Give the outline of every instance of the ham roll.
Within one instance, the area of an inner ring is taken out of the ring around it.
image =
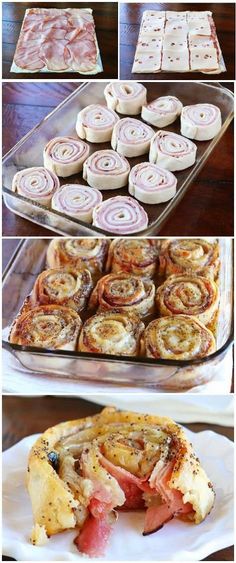
[[[93,209],[102,202],[102,195],[100,191],[91,187],[78,184],[66,184],[56,191],[52,199],[51,208],[69,216],[77,218],[77,219],[88,223],[92,222]]]
[[[149,279],[144,279],[124,273],[118,274],[109,274],[99,280],[91,295],[89,304],[90,308],[97,308],[98,306],[99,311],[108,311],[114,309],[118,312],[125,313],[134,313],[141,317],[143,317],[149,314],[154,310],[155,288],[153,281]]]
[[[148,216],[144,209],[133,198],[126,196],[116,196],[105,201],[94,209],[93,216],[93,225],[105,231],[117,234],[125,234],[127,235],[142,231],[148,226]]]
[[[83,171],[83,178],[87,181],[89,185],[100,190],[115,189],[119,189],[127,184],[130,170],[130,166],[126,158],[112,150],[107,149],[107,150],[96,151],[88,158],[84,164]]]
[[[151,321],[145,330],[143,337],[142,344],[143,353],[150,358],[172,360],[184,360],[186,361],[203,358],[213,353],[216,349],[216,344],[213,334],[199,321],[197,317],[182,314],[173,316],[167,316]]]
[[[213,138],[220,132],[222,125],[221,114],[220,109],[216,106],[212,104],[205,104],[203,103],[190,106],[186,106],[182,109],[181,118],[181,134],[191,139],[195,139],[199,141],[205,141],[209,140]]]
[[[193,142],[175,133],[159,130],[152,139],[150,148],[149,157],[150,162],[158,165],[170,171],[181,171],[195,164],[197,147]]]
[[[47,263],[49,268],[65,268],[69,267],[73,269],[80,270],[88,269],[91,273],[93,278],[100,277],[102,273],[105,269],[105,265],[109,246],[109,241],[101,238],[99,239],[94,238],[78,239],[74,238],[62,239],[52,239],[48,247],[47,254]]]
[[[74,529],[76,536],[74,542],[80,552],[93,558],[104,556],[110,535],[118,516],[122,521],[123,515],[119,509],[134,512],[134,531],[125,530],[125,541],[132,541],[132,535],[141,533],[137,527],[136,511],[143,511],[143,536],[157,532],[173,518],[181,519],[181,527],[186,527],[186,534],[191,531],[191,527],[203,521],[212,509],[215,497],[213,487],[182,427],[178,425],[170,418],[118,410],[111,407],[94,416],[61,423],[45,431],[34,444],[29,455],[27,478],[27,485],[32,505],[34,527],[31,536],[32,543],[38,545],[45,543],[51,535]],[[173,539],[173,530],[170,524],[170,535]],[[178,535],[178,525],[174,533]],[[120,541],[124,541],[124,537],[120,536]],[[133,526],[130,518],[129,527]],[[143,538],[144,547],[147,540]]]
[[[112,133],[115,124],[120,120],[116,113],[112,110],[102,105],[93,104],[86,107],[78,113],[76,125],[76,131],[78,135],[81,139],[85,139],[93,143],[99,143],[111,141]]]
[[[118,152],[118,153],[127,157],[134,157],[143,155],[149,151],[150,145],[151,140],[154,135],[153,129],[147,125],[136,119],[130,118],[123,118],[117,122],[113,130],[111,141],[112,148]]]
[[[78,173],[82,170],[84,162],[89,155],[89,146],[84,141],[70,137],[56,137],[48,142],[44,149],[44,166],[49,170],[53,172],[58,176],[63,177],[67,177]]]
[[[29,311],[21,314],[17,317],[12,327],[9,339],[11,343],[31,347],[38,347],[46,349],[56,349],[72,351],[76,350],[77,341],[82,323],[80,317],[76,311],[68,307],[56,305],[44,305],[36,307]]]
[[[143,106],[141,116],[143,120],[155,126],[160,128],[165,127],[174,122],[178,117],[181,113],[183,106],[179,99],[173,96],[164,96],[158,98],[149,104]]]
[[[171,172],[152,163],[140,163],[133,167],[129,176],[129,193],[141,202],[148,204],[156,204],[168,201],[174,197],[176,193],[177,179]]]
[[[43,167],[32,167],[20,171],[16,173],[13,179],[12,186],[12,190],[17,193],[42,205],[49,207],[52,197],[56,190],[60,187],[60,183],[58,177],[52,172]]]
[[[106,86],[104,93],[107,104],[109,108],[118,112],[119,113],[127,115],[136,115],[141,114],[142,106],[146,104],[147,91],[145,87],[141,84],[137,82],[114,82]]]
[[[120,273],[122,272],[137,276],[148,277],[152,277],[156,274],[159,249],[159,243],[154,239],[116,239],[111,242],[108,253],[108,257],[106,269],[108,271],[110,270],[114,273]]]
[[[198,275],[213,279],[216,279],[218,275],[220,262],[219,259],[219,247],[218,243],[212,243],[202,239],[175,239],[162,242],[159,259],[160,263],[160,273],[166,276],[182,274],[187,275]]]
[[[109,354],[121,356],[125,355],[130,356],[135,356],[139,355],[140,339],[144,329],[144,325],[136,314],[121,313],[113,310],[98,313],[87,320],[84,324],[80,335],[78,349],[83,352]]]

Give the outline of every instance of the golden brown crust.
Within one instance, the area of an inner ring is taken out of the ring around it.
[[[53,239],[48,246],[47,255],[47,263],[49,268],[70,267],[77,270],[88,269],[95,279],[100,277],[105,268],[105,264],[109,245],[109,240],[103,239],[88,238],[86,239]]]
[[[160,256],[160,273],[166,276],[182,274],[194,274],[204,276],[213,279],[217,279],[220,264],[219,257],[219,242],[211,243],[203,239],[170,239],[162,242]]]
[[[91,295],[89,305],[92,309],[98,307],[100,311],[108,311],[114,309],[119,312],[123,312],[134,313],[141,317],[143,317],[151,313],[154,309],[155,285],[150,279],[145,279],[132,275],[122,273],[120,274],[109,274],[101,278],[98,282]]]
[[[154,277],[157,267],[159,247],[159,242],[154,239],[114,239],[111,243],[108,254],[108,258],[107,262],[106,271],[111,271],[114,273],[118,273],[122,272],[145,277]]]

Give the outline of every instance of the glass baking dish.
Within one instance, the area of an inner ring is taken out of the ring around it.
[[[156,360],[144,358],[136,358],[78,352],[50,351],[45,349],[25,347],[8,343],[9,328],[21,307],[24,300],[31,291],[37,275],[45,268],[46,251],[50,239],[33,239],[21,240],[14,254],[3,275],[2,297],[3,309],[3,347],[16,357],[21,364],[33,372],[40,372],[55,375],[65,380],[65,385],[68,378],[77,381],[86,380],[112,383],[120,386],[128,384],[134,386],[138,385],[159,387],[169,391],[176,390],[180,391],[208,381],[213,378],[217,371],[221,369],[222,362],[233,340],[233,242],[231,238],[219,238],[221,265],[219,279],[219,284],[221,297],[220,301],[217,334],[216,333],[217,351],[204,359],[192,361]]]
[[[6,206],[13,212],[35,223],[64,236],[107,236],[112,234],[98,228],[45,207],[11,191],[12,180],[15,173],[23,168],[43,165],[43,148],[50,139],[59,135],[70,135],[76,137],[75,124],[78,111],[90,104],[106,102],[103,94],[106,83],[96,82],[90,82],[82,85],[66,99],[7,153],[3,159],[3,195]],[[234,97],[231,91],[217,83],[191,82],[162,82],[157,84],[153,82],[144,82],[148,92],[148,102],[162,95],[175,95],[186,105],[202,102],[211,102],[220,108],[222,116],[222,127],[220,132],[212,141],[196,142],[198,148],[196,163],[189,169],[176,173],[178,182],[176,196],[168,202],[156,205],[142,204],[149,216],[149,226],[141,232],[132,235],[145,236],[156,235],[169,215],[175,208],[217,144],[233,118]],[[128,195],[127,187],[117,190],[103,190],[103,198],[107,199],[116,195]],[[91,152],[110,147],[109,143],[90,144]],[[86,184],[81,175],[70,176],[70,183]],[[147,154],[141,157],[129,159],[131,166],[147,160]],[[176,122],[164,129],[180,133],[179,119]],[[61,184],[68,183],[68,179],[60,179]],[[224,172],[222,160],[222,177]]]

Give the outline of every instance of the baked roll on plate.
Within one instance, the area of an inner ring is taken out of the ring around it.
[[[88,269],[94,278],[99,277],[104,270],[109,246],[109,241],[104,239],[89,238],[85,239],[52,239],[48,246],[47,255],[47,263],[49,268],[70,267],[77,270]]]

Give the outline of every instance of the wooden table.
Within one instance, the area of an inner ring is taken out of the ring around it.
[[[23,397],[5,396],[3,400],[3,450],[10,447],[26,436],[44,431],[47,428],[53,425],[66,420],[96,414],[103,408],[96,404],[77,398],[45,397],[27,398]],[[233,429],[228,427],[213,425],[199,424],[185,424],[185,426],[194,432],[198,432],[209,429],[225,436],[233,441]],[[233,561],[233,546],[219,551],[211,555],[203,560],[210,561]],[[14,560],[7,557],[3,557],[3,561]]]
[[[72,2],[70,6],[67,2],[49,3],[37,2],[36,6],[44,8],[69,8],[67,7],[79,8],[88,7],[93,9],[93,15],[95,22],[96,32],[104,71],[96,75],[96,80],[104,78],[118,78],[118,35],[117,31],[118,25],[118,6],[117,2],[90,2],[88,5],[83,2]],[[3,78],[11,79],[22,78],[27,80],[52,79],[58,80],[61,78],[72,79],[85,78],[78,73],[32,73],[11,73],[10,70],[14,55],[25,11],[25,10],[35,6],[35,3],[28,2],[24,3],[18,2],[3,2],[2,26],[2,40]],[[94,79],[94,75],[87,75],[86,78],[90,77]]]
[[[159,233],[160,236],[233,236],[233,124],[231,124],[205,165],[174,212],[167,221]],[[47,83],[32,82],[22,83],[4,83],[3,88],[3,150],[4,154],[32,128],[73,91],[78,87],[78,83],[67,82]],[[30,222],[12,213],[3,206],[3,236],[53,236],[54,233]],[[233,90],[233,83],[223,83],[227,87]]]
[[[235,7],[234,3],[215,3],[204,5],[200,3],[174,3],[174,5],[170,3],[120,3],[120,79],[139,80],[205,80],[203,79],[212,80],[226,79],[234,80],[235,73],[234,34]],[[178,11],[193,10],[207,10],[212,11],[219,41],[227,70],[225,73],[219,75],[211,74],[204,75],[198,72],[188,73],[171,73],[133,74],[131,73],[142,15],[144,10],[173,10]]]

